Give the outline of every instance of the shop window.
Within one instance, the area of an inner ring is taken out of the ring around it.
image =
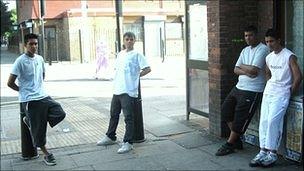
[[[189,48],[190,46],[189,53],[189,58],[195,60],[208,61],[208,44],[207,19],[207,6],[204,2],[203,4],[196,4],[189,6],[189,10],[187,11],[189,16],[188,17],[189,22],[188,26],[190,38],[189,36]]]
[[[180,23],[166,23],[165,27],[166,33],[166,38],[169,39],[183,39],[182,26],[182,24]]]

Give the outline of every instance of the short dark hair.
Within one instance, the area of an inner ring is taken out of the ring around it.
[[[272,37],[276,39],[280,39],[281,38],[279,32],[276,30],[272,28],[271,28],[267,30],[265,36],[266,37]]]
[[[244,32],[254,32],[256,35],[258,32],[257,26],[256,28],[254,25],[250,25],[246,27],[245,26]]]
[[[135,39],[136,38],[134,33],[132,32],[126,32],[125,34],[124,32],[123,38],[127,37],[131,37]]]
[[[31,33],[30,34],[26,34],[24,37],[24,42],[26,45],[29,40],[30,39],[38,39],[38,35]]]

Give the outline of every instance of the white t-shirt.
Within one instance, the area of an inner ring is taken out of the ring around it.
[[[33,58],[30,57],[25,54],[23,54],[17,58],[13,65],[13,68],[11,74],[16,75],[18,80],[19,92],[19,101],[22,102],[26,102],[34,100],[39,100],[44,98],[48,96],[45,92],[43,88],[43,73],[45,72],[44,61],[42,57],[42,56],[35,54]]]
[[[124,50],[119,53],[118,53],[115,65],[115,69],[114,82],[113,80],[114,86],[114,95],[118,95],[126,93],[130,96],[135,98],[138,97],[138,91],[139,79],[141,70],[149,66],[146,59],[143,55],[139,53],[134,50],[128,52]]]
[[[238,80],[238,82],[236,86],[238,89],[249,91],[258,92],[263,92],[265,85],[266,81],[265,74],[264,65],[265,67],[265,58],[269,53],[269,48],[265,45],[262,43],[260,43],[255,47],[248,46],[243,49],[235,66],[240,66],[241,64],[254,66],[259,68],[260,70],[256,78],[251,78],[246,75],[239,75]]]
[[[291,93],[292,79],[292,75],[289,63],[289,60],[292,55],[294,55],[291,51],[285,48],[283,48],[277,55],[273,52],[269,54],[266,58],[266,63],[271,73],[271,78],[267,81],[266,86],[264,92],[264,94],[266,94],[290,98]]]

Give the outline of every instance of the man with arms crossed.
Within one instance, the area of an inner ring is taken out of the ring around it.
[[[226,143],[221,146],[218,150],[215,155],[220,156],[226,155],[234,152],[234,149],[243,149],[242,141],[240,137],[246,130],[248,126],[250,121],[254,114],[257,107],[261,100],[265,84],[265,76],[264,72],[265,58],[269,51],[267,46],[257,40],[257,28],[254,26],[249,26],[244,30],[244,34],[246,42],[249,46],[248,46],[243,49],[235,66],[234,73],[239,75],[238,82],[234,88],[230,92],[224,101],[221,111],[222,115],[222,120],[225,121],[230,129],[230,134],[229,138]]]

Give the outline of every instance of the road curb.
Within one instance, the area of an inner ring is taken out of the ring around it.
[[[11,101],[9,102],[2,102],[1,101],[0,106],[12,105],[14,104],[18,104],[21,102],[17,101]],[[78,98],[76,97],[51,97],[55,100],[65,99],[74,98]]]

